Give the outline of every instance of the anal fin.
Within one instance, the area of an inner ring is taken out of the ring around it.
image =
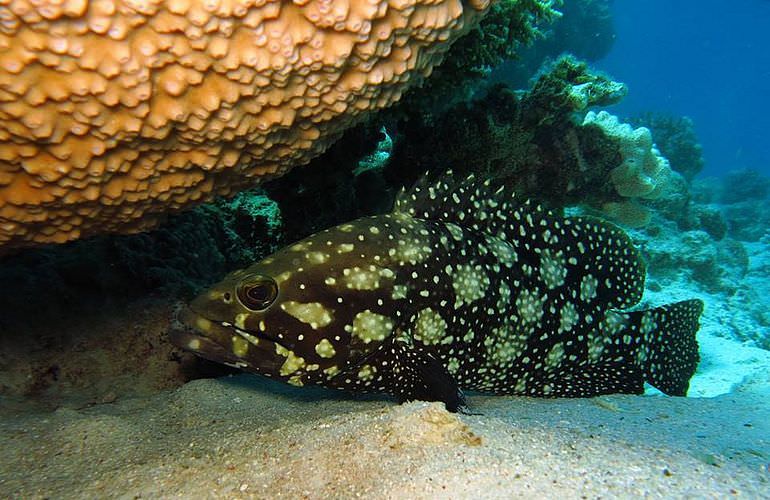
[[[600,361],[595,364],[587,364],[572,371],[553,378],[538,390],[534,388],[526,392],[526,396],[567,397],[591,397],[609,394],[642,394],[644,390],[644,373],[634,364],[624,362]]]

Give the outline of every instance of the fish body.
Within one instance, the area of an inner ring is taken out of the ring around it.
[[[192,302],[181,318],[190,328],[173,333],[174,343],[203,357],[297,385],[318,385],[359,392],[386,392],[402,400],[440,400],[452,411],[464,407],[463,389],[502,394],[560,397],[587,397],[611,393],[642,393],[645,381],[670,395],[685,395],[699,359],[695,335],[703,305],[695,299],[644,311],[624,312],[641,300],[645,276],[644,263],[625,232],[610,223],[590,217],[562,217],[518,197],[493,180],[477,180],[472,176],[459,183],[445,177],[433,183],[422,181],[399,197],[392,213],[360,219],[320,232],[283,249],[244,270],[235,271]]]

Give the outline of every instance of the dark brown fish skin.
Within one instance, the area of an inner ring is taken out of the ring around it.
[[[189,327],[173,339],[179,345],[207,358],[298,385],[314,384],[359,392],[386,392],[402,400],[421,399],[444,401],[452,411],[464,406],[461,388],[501,394],[581,397],[618,392],[642,393],[645,380],[669,394],[684,395],[699,360],[695,335],[703,303],[694,299],[646,311],[622,312],[642,299],[645,269],[638,253],[622,230],[600,219],[559,216],[516,197],[501,186],[471,178],[459,183],[440,180],[432,184],[423,182],[401,195],[392,214],[359,219],[310,236],[243,270],[236,271],[192,302],[182,321]]]

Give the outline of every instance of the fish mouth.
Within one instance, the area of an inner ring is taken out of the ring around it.
[[[170,342],[174,345],[211,361],[237,368],[258,373],[269,373],[279,369],[285,359],[277,355],[276,346],[286,347],[275,339],[263,333],[249,332],[236,327],[228,322],[211,320],[193,309],[188,305],[180,303],[175,306],[170,329],[168,334]],[[240,343],[236,344],[236,339],[240,339]],[[241,352],[235,353],[236,348]]]

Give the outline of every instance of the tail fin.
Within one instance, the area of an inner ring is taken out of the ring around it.
[[[678,396],[686,396],[690,379],[694,374],[700,359],[696,337],[699,326],[699,319],[704,307],[702,300],[695,299],[670,304],[650,310],[627,313],[631,320],[631,327],[642,334],[644,341],[640,349],[638,359],[646,381],[667,395]]]

